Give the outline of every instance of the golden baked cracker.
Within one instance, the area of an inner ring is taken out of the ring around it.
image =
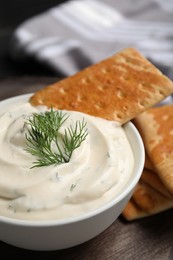
[[[163,195],[152,188],[147,184],[143,182],[140,180],[137,185],[134,192],[132,197],[137,206],[147,213],[152,215],[163,211],[169,209],[173,207],[173,199],[163,196]]]
[[[154,167],[151,162],[146,152],[145,153],[145,161],[144,166],[145,168],[154,172],[155,171]]]
[[[129,202],[127,204],[125,208],[122,213],[123,217],[127,220],[130,221],[142,218],[158,213],[171,207],[173,207],[173,198],[169,192],[167,190],[156,173],[144,168],[144,169],[139,182],[137,185],[133,195]],[[153,207],[155,207],[154,211]]]
[[[130,120],[148,108],[162,100],[173,92],[173,83],[165,76],[136,50],[132,48],[127,48],[117,53],[113,56],[101,62],[91,66],[70,77],[67,78],[36,92],[31,98],[30,101],[32,105],[45,105],[49,107],[52,106],[59,109],[74,110],[101,117],[110,120],[116,120],[122,124]]]
[[[130,221],[138,219],[149,216],[149,214],[141,209],[136,205],[132,199],[130,199],[123,211],[122,214],[122,215],[126,220]]]
[[[133,120],[138,129],[142,137],[146,151],[153,166],[164,184],[171,194],[173,194],[173,105],[166,105],[168,106],[163,106],[155,108],[152,108],[145,112],[140,115]]]
[[[144,168],[143,171],[142,175],[141,176],[141,180],[146,183],[154,189],[159,192],[163,195],[169,198],[172,198],[173,200],[173,197],[166,188],[161,180],[158,176],[158,174],[150,170]]]

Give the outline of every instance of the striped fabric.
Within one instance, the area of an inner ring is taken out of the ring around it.
[[[170,77],[173,79],[173,0],[120,0],[73,0],[57,6],[41,14],[26,21],[17,28],[13,36],[10,47],[10,52],[13,58],[18,60],[32,57],[38,61],[43,63],[59,73],[61,73],[65,76],[71,75],[91,64],[99,61],[111,55],[120,49],[131,46],[136,48],[154,63]]]

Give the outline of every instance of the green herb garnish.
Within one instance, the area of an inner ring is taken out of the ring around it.
[[[69,118],[65,112],[63,115],[62,111],[54,111],[51,107],[51,110],[40,114],[34,113],[32,115],[26,122],[28,126],[28,131],[25,136],[26,138],[26,143],[27,147],[25,151],[35,156],[37,159],[33,164],[35,165],[31,168],[35,167],[48,166],[48,165],[65,163],[69,162],[73,152],[77,148],[78,148],[85,139],[88,134],[86,127],[86,123],[84,120],[75,122],[75,126],[73,128],[71,125],[65,129],[63,133],[59,131],[64,122]]]

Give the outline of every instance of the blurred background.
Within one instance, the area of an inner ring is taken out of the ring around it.
[[[39,64],[33,60],[28,60],[21,64],[21,62],[14,61],[9,54],[9,44],[11,40],[12,35],[16,28],[25,20],[43,12],[52,7],[68,1],[62,0],[28,0],[30,1],[24,0],[1,0],[0,3],[0,79],[16,76],[29,75],[35,75],[54,76],[55,73],[47,68],[44,67],[44,65]]]
[[[114,0],[73,0],[69,1],[47,0],[1,0],[0,11],[0,79],[24,76],[51,76],[62,77],[71,75],[89,65],[97,62],[113,54],[119,50],[128,47],[135,47],[147,58],[169,77],[173,79],[173,0]]]

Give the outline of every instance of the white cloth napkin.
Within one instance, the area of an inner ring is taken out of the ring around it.
[[[54,70],[66,76],[72,75],[83,68],[99,61],[113,54],[120,49],[127,47],[135,47],[161,69],[171,78],[173,78],[172,68],[173,60],[173,0],[120,0],[72,0],[51,9],[26,21],[15,30],[10,47],[10,52],[13,57],[18,60],[22,60],[33,57],[36,60],[45,64]]]

